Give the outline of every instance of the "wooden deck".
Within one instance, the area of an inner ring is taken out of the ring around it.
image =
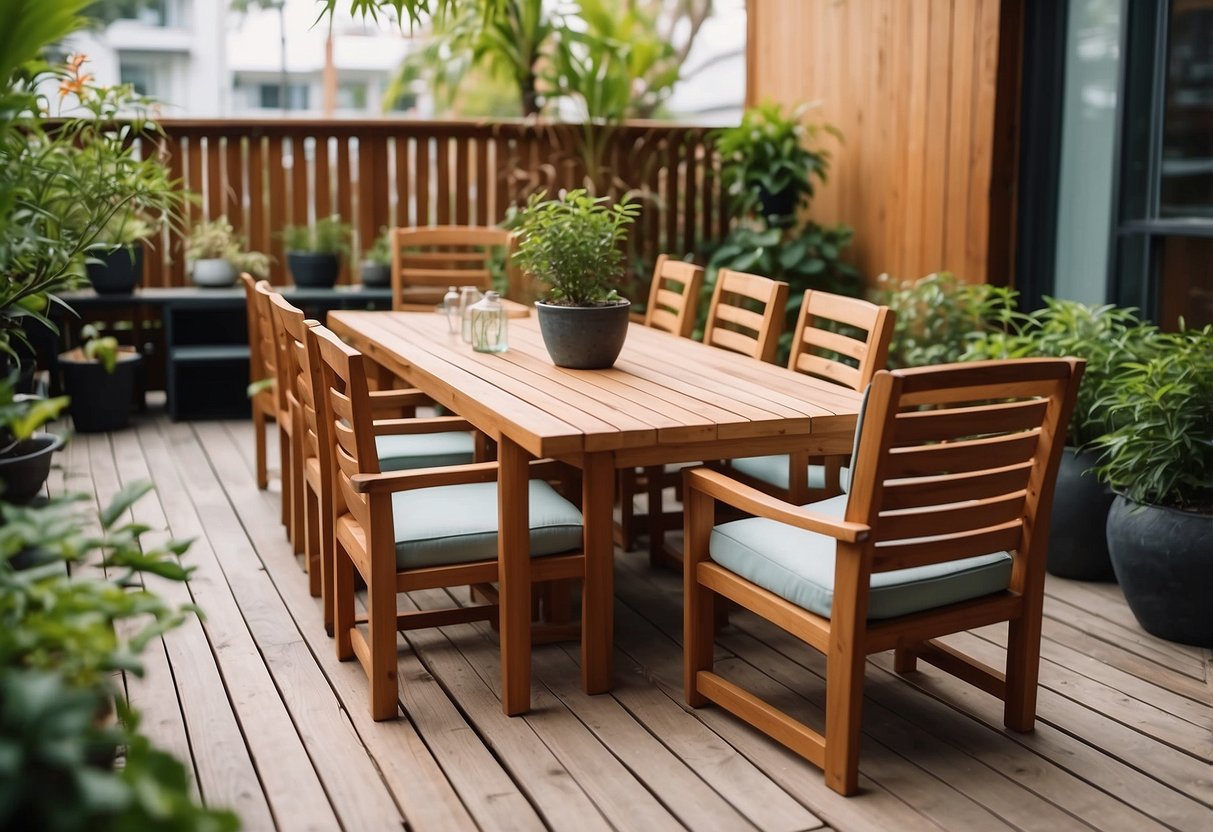
[[[175,536],[196,538],[186,560],[197,569],[189,584],[160,587],[176,601],[194,601],[207,612],[147,651],[148,675],[127,682],[148,732],[190,764],[204,801],[235,808],[249,830],[525,829],[918,830],[1213,830],[1213,654],[1152,638],[1137,627],[1116,586],[1049,580],[1037,731],[1029,736],[1003,733],[1000,702],[928,667],[908,682],[893,675],[890,654],[869,660],[860,795],[847,800],[826,789],[819,771],[716,708],[689,712],[681,701],[681,589],[678,575],[651,572],[642,552],[617,555],[616,690],[591,698],[579,692],[577,644],[544,646],[535,650],[532,714],[521,718],[503,717],[498,700],[498,654],[491,630],[478,624],[414,632],[400,638],[400,689],[405,717],[377,725],[368,716],[365,678],[357,663],[338,663],[304,576],[282,533],[277,494],[254,486],[249,422],[178,424],[146,415],[135,429],[112,435],[78,436],[67,446],[51,488],[95,492],[104,500],[126,482],[151,478],[159,490],[136,506],[135,519]],[[822,719],[824,662],[813,651],[749,616],[738,615],[717,641],[721,664],[733,676],[813,721]],[[1002,662],[1004,628],[990,628],[951,639],[991,663]],[[423,608],[450,600],[435,591],[414,593],[407,601]]]

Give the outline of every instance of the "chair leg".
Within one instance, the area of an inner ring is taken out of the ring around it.
[[[711,670],[713,662],[714,626],[716,599],[713,593],[700,585],[696,577],[696,566],[708,558],[708,541],[714,521],[714,499],[699,492],[692,490],[685,514],[684,571],[684,695],[688,705],[697,708],[705,705],[709,702],[697,689],[697,672]]]
[[[902,646],[895,648],[894,654],[894,669],[896,673],[901,674],[911,673],[917,671],[917,665],[918,653],[916,647],[912,646]]]
[[[258,489],[263,490],[267,489],[268,485],[267,447],[266,428],[266,415],[260,408],[256,401],[253,401],[253,417],[255,448],[255,461],[256,481]]]
[[[1004,723],[1007,728],[1019,732],[1028,732],[1034,729],[1038,683],[1041,628],[1039,612],[1034,616],[1025,610],[1024,616],[1009,622],[1007,660],[1005,671],[1006,680],[1004,710]]]
[[[310,594],[314,597],[322,597],[322,560],[319,498],[309,483],[305,481],[302,488],[305,506],[304,529],[304,546]]]
[[[321,594],[324,626],[330,638],[335,632],[335,601],[336,596],[335,575],[335,564],[336,560],[334,536],[332,526],[332,515],[325,505],[321,504],[319,513],[320,521],[318,525],[320,553]]]
[[[831,653],[827,661],[826,726],[826,739],[824,773],[827,786],[846,797],[858,792],[858,769],[865,660],[865,655],[859,650],[835,654],[831,644]]]
[[[664,549],[664,468],[660,466],[645,467],[645,476],[647,483],[647,524],[649,543],[650,568],[657,568],[668,563]]]
[[[397,645],[397,614],[394,570],[387,575],[389,582],[372,567],[373,574],[368,581],[368,643],[370,658],[368,673],[370,684],[370,703],[372,718],[376,721],[394,719],[398,714]]]
[[[354,599],[355,595],[354,582],[354,566],[341,541],[334,540],[332,600],[333,620],[333,630],[337,659],[344,661],[354,656],[350,632],[354,626]]]
[[[633,498],[636,488],[636,480],[635,469],[625,468],[618,471],[617,491],[620,510],[620,521],[618,531],[618,545],[625,551],[632,551],[635,546],[635,516]]]
[[[306,542],[306,516],[305,489],[302,454],[302,441],[298,447],[292,445],[290,473],[292,479],[291,490],[291,524],[290,537],[296,553],[304,555],[306,569],[308,564]],[[294,436],[302,439],[302,426],[297,424]]]
[[[279,464],[281,495],[281,522],[287,529],[289,535],[291,524],[291,489],[293,482],[290,472],[290,461],[291,451],[289,434],[279,425],[278,435],[279,439]]]

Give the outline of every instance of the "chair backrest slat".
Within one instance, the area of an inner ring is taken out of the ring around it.
[[[865,389],[875,372],[886,366],[895,315],[889,308],[862,300],[819,291],[805,291],[792,341],[792,347],[788,365],[790,369],[842,384],[856,390]]]
[[[504,250],[507,270],[511,269],[510,263],[513,243],[511,232],[495,227],[461,226],[431,226],[433,227],[395,228],[391,230],[393,309],[401,309],[411,304],[439,302],[449,286],[475,286],[483,291],[492,288],[491,264],[496,249]]]
[[[272,379],[274,383],[271,395],[279,412],[285,412],[288,406],[287,385],[281,382],[279,368],[281,358],[282,342],[277,333],[277,329],[273,322],[271,296],[277,294],[267,280],[256,281],[253,294],[253,311],[256,318],[256,330],[257,352],[262,369],[262,375],[253,381]]]
[[[696,314],[704,277],[704,268],[686,262],[673,259],[663,253],[658,257],[650,287],[650,292],[645,319],[645,325],[683,337],[690,337],[696,322]]]
[[[744,354],[768,362],[774,361],[786,309],[788,284],[760,276],[726,269],[719,269],[704,331],[704,343]]]
[[[1028,573],[1022,563],[1044,544],[1039,532],[1049,524],[1038,508],[1051,505],[1052,487],[1083,362],[1057,359],[1028,359],[877,372],[867,398],[846,519],[871,525],[872,571],[886,571],[1008,550],[1017,561],[1013,573],[1021,578]]]
[[[316,458],[319,454],[315,403],[306,345],[306,332],[310,327],[319,325],[317,321],[306,319],[303,311],[286,301],[281,294],[273,293],[270,297],[274,325],[284,342],[284,348],[280,354],[283,365],[283,376],[287,381],[287,397],[293,399],[303,418],[304,439],[302,443],[305,458]]]

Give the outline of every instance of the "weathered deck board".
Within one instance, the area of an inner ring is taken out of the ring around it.
[[[251,426],[241,422],[174,424],[153,414],[123,434],[76,438],[50,482],[52,491],[89,490],[103,503],[124,483],[151,477],[160,491],[136,505],[132,517],[153,527],[148,540],[187,535],[198,538],[185,560],[198,569],[188,585],[158,587],[173,601],[197,600],[209,616],[175,631],[148,651],[146,679],[127,681],[150,733],[185,760],[205,801],[235,807],[249,829],[645,829],[882,830],[995,829],[1206,830],[1213,827],[1213,676],[1210,652],[1160,641],[1138,629],[1114,585],[1085,585],[1049,578],[1037,731],[1023,736],[1002,730],[1000,702],[929,667],[903,678],[893,673],[890,655],[871,658],[866,683],[861,795],[847,800],[826,789],[819,771],[716,708],[688,711],[681,701],[681,585],[679,575],[651,572],[639,553],[617,555],[616,690],[593,698],[579,691],[576,643],[535,648],[532,714],[511,720],[501,714],[496,637],[484,623],[412,632],[400,638],[401,718],[386,724],[369,720],[364,676],[356,663],[339,663],[279,521],[278,494],[256,490],[250,464]],[[822,719],[824,660],[767,623],[737,613],[716,644],[721,668],[813,722]],[[995,626],[955,637],[951,642],[996,663],[1004,653],[1005,631]],[[405,602],[424,607],[452,601],[448,592],[411,593]]]

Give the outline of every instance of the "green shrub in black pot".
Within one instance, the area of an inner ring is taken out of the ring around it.
[[[334,215],[317,220],[314,226],[287,226],[282,233],[287,255],[288,266],[296,286],[311,288],[331,288],[336,284],[340,273],[342,258],[350,252],[351,227],[342,221],[340,215]]]
[[[611,367],[621,351],[628,330],[630,301],[620,297],[615,287],[625,272],[621,245],[640,208],[625,199],[611,206],[607,197],[594,198],[580,188],[548,201],[544,191],[532,195],[523,211],[518,212],[514,226],[519,241],[513,261],[523,273],[550,287],[547,295],[536,303],[538,321],[546,349],[556,366],[578,369],[602,369]]]
[[[70,399],[69,409],[75,430],[82,433],[115,431],[128,426],[143,357],[131,347],[121,347],[113,336],[101,336],[96,328],[90,325],[82,329],[83,345],[58,355],[58,366],[63,382],[63,388]]]
[[[13,378],[0,378],[0,497],[10,503],[25,504],[39,493],[49,474],[53,453],[63,445],[62,436],[38,431],[43,424],[56,418],[68,402],[66,396],[49,399],[14,393]]]
[[[1106,409],[1112,429],[1093,443],[1101,455],[1096,474],[1118,494],[1107,519],[1107,537],[1112,563],[1131,609],[1144,630],[1166,639],[1213,648],[1213,614],[1209,611],[1213,590],[1213,326],[1176,333],[1154,333],[1145,346],[1146,357],[1122,364],[1104,387],[1094,407]]]
[[[1052,512],[1047,567],[1049,572],[1062,577],[1083,580],[1112,580],[1114,575],[1103,530],[1115,495],[1095,477],[1093,470],[1098,458],[1091,443],[1108,430],[1107,409],[1096,405],[1109,381],[1122,363],[1140,354],[1154,330],[1141,324],[1134,310],[1107,305],[1091,306],[1074,301],[1046,297],[1044,307],[1024,316],[1013,316],[1007,329],[986,332],[970,342],[964,360],[1034,357],[1079,357],[1087,361],[1067,437],[1067,449],[1061,460]]]

